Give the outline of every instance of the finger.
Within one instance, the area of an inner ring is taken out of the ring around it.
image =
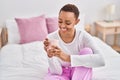
[[[58,46],[52,45],[50,46],[54,49],[60,49]]]
[[[55,52],[54,55],[55,56],[59,56],[61,54],[59,52]]]
[[[54,48],[59,50],[61,49],[57,46],[54,46]]]
[[[50,51],[48,53],[48,57],[50,57],[54,56],[54,53]]]
[[[45,46],[48,46],[50,44],[48,40],[46,40],[43,42]]]
[[[55,47],[54,49],[57,54],[60,54],[61,53],[61,49],[59,47]]]
[[[53,55],[48,55],[49,58],[53,57]]]
[[[45,40],[48,40],[48,38],[45,38]]]
[[[45,51],[47,51],[47,47],[44,47]]]
[[[46,40],[44,40],[43,43],[45,44],[49,41]]]
[[[55,49],[48,49],[48,52],[52,54],[53,53],[55,52]]]

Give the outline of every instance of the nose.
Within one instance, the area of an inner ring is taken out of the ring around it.
[[[59,27],[64,28],[65,26],[65,24],[63,23],[59,25],[61,26]]]

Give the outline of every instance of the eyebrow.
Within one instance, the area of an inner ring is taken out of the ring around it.
[[[65,22],[72,22],[69,20],[65,20]],[[61,19],[59,18],[59,20],[63,20]]]
[[[65,20],[65,22],[72,22],[69,20]]]
[[[59,20],[63,20],[61,19],[59,18]]]
[[[70,20],[65,20],[66,23],[72,23],[72,21]]]

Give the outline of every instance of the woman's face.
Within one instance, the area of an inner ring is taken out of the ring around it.
[[[79,22],[78,18],[77,20],[73,12],[61,11],[59,14],[59,20],[58,20],[60,31],[65,32],[67,32],[73,30],[75,25]]]

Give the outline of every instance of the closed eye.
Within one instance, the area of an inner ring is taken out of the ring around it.
[[[66,23],[67,25],[71,25],[71,23]]]
[[[58,23],[62,23],[62,21],[58,21]]]

